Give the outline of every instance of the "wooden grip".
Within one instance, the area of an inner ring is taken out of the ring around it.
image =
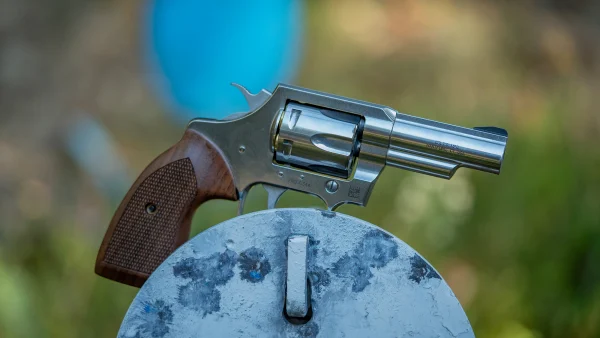
[[[188,129],[180,141],[153,161],[142,173],[130,189],[121,203],[112,219],[97,256],[95,271],[98,275],[132,286],[141,287],[152,272],[179,246],[189,239],[191,221],[196,209],[205,201],[218,198],[232,200],[238,199],[231,172],[227,164],[215,146],[197,132]]]

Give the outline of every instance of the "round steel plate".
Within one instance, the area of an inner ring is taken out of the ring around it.
[[[455,296],[446,283],[427,261],[406,244],[389,233],[367,222],[343,214],[312,209],[273,209],[240,216],[217,225],[199,234],[177,250],[152,274],[132,303],[121,326],[119,337],[362,337],[474,337],[469,321]],[[291,324],[283,314],[287,266],[286,249],[287,239],[292,235],[309,235],[308,275],[311,286],[312,318],[304,324]]]

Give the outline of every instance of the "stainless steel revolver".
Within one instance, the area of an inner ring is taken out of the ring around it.
[[[190,122],[181,140],[151,163],[134,183],[117,210],[109,226],[96,261],[96,274],[124,283],[139,287],[161,262],[189,237],[190,223],[196,209],[205,201],[217,198],[239,201],[239,213],[243,212],[245,197],[252,186],[261,183],[268,191],[268,207],[273,208],[281,194],[289,189],[305,192],[320,197],[331,211],[344,203],[366,205],[376,180],[386,165],[435,176],[450,179],[458,168],[463,167],[499,174],[507,142],[507,131],[494,127],[465,128],[403,114],[388,107],[289,85],[281,84],[271,93],[265,90],[253,95],[240,85],[234,84],[244,95],[250,108],[248,113],[234,114],[223,120],[195,119]]]

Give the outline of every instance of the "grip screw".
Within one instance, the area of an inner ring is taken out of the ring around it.
[[[157,211],[157,207],[156,205],[152,203],[148,203],[147,205],[146,203],[145,209],[148,214],[155,214]]]

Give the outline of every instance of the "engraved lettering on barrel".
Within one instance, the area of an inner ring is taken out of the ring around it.
[[[434,150],[462,156],[464,155],[464,151],[457,145],[438,141],[433,142],[435,143],[430,143],[426,145],[426,147]]]

